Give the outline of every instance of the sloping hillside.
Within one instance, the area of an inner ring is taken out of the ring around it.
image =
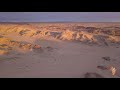
[[[60,25],[60,26],[58,25],[54,26],[54,25],[50,27],[51,26],[45,27],[43,27],[43,28],[39,26],[39,27],[34,26],[34,23],[33,25],[29,24],[21,25],[22,24],[18,25],[16,24],[8,25],[10,24],[4,25],[6,24],[1,24],[0,27],[0,34],[5,35],[9,35],[15,33],[17,34],[15,35],[18,35],[22,37],[31,37],[35,38],[36,37],[41,38],[42,36],[42,38],[46,37],[48,38],[50,37],[61,40],[75,41],[79,41],[85,43],[91,43],[101,45],[108,45],[106,46],[116,44],[118,45],[120,42],[120,28],[118,27],[101,27],[103,28],[92,27],[76,26],[73,25],[69,26],[64,26]],[[52,28],[52,29],[49,28],[53,27]]]

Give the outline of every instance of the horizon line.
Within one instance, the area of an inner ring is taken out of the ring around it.
[[[1,22],[0,20],[0,23],[120,23],[120,21],[118,22],[119,21],[115,22],[116,21],[110,22],[105,21],[107,22],[77,22],[79,21],[74,22],[70,21],[72,22],[68,21],[54,21],[50,22],[52,21],[48,22],[36,22],[38,21],[34,22],[25,22],[27,21],[21,22],[17,21],[7,22]]]

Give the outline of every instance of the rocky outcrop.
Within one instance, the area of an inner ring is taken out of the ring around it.
[[[9,52],[20,49],[20,50],[25,51],[23,50],[27,51],[25,50],[30,51],[31,51],[31,49],[37,50],[42,48],[41,47],[40,45],[35,45],[30,43],[24,42],[15,41],[5,37],[0,37],[0,55],[7,54],[9,54]]]
[[[97,73],[89,72],[85,74],[84,77],[85,78],[105,78],[103,76]]]
[[[5,25],[4,24],[0,25],[0,32],[3,36],[3,34],[7,34],[16,33],[16,34],[21,36],[22,37],[26,36],[27,37],[34,37],[32,38],[36,37],[41,38],[41,37],[43,38],[47,37],[48,38],[50,37],[61,40],[76,41],[86,43],[102,45],[107,45],[105,46],[114,45],[112,44],[120,45],[120,27],[101,27],[97,28],[99,27],[85,26],[68,24],[68,26],[65,25],[61,26],[63,25],[56,26],[58,25],[50,25],[42,27],[37,27],[36,29],[34,25],[27,24],[23,25],[25,24],[14,24],[8,25],[10,24],[6,25],[8,24]],[[8,41],[7,40],[3,40],[2,43],[2,44],[9,43],[11,46],[15,44],[16,45],[18,44],[19,46],[20,43],[12,41],[10,43],[8,39]],[[6,42],[4,43],[3,42],[3,41]],[[0,37],[2,37],[1,35]]]
[[[108,33],[101,34],[103,33],[98,31],[97,31],[93,33],[92,33],[85,31],[77,31],[65,30],[67,31],[63,31],[62,33],[57,34],[54,36],[56,39],[74,41],[79,41],[83,42],[92,43],[100,45],[104,45],[109,46],[109,43],[120,43],[120,37],[118,36],[108,35]]]
[[[39,45],[35,45],[31,48],[36,49],[40,49],[42,47]]]

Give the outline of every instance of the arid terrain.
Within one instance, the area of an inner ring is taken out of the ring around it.
[[[22,78],[120,78],[120,23],[0,23],[0,78],[17,78],[15,77]]]

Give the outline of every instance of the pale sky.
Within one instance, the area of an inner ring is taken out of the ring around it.
[[[120,22],[120,12],[0,12],[0,22]]]

